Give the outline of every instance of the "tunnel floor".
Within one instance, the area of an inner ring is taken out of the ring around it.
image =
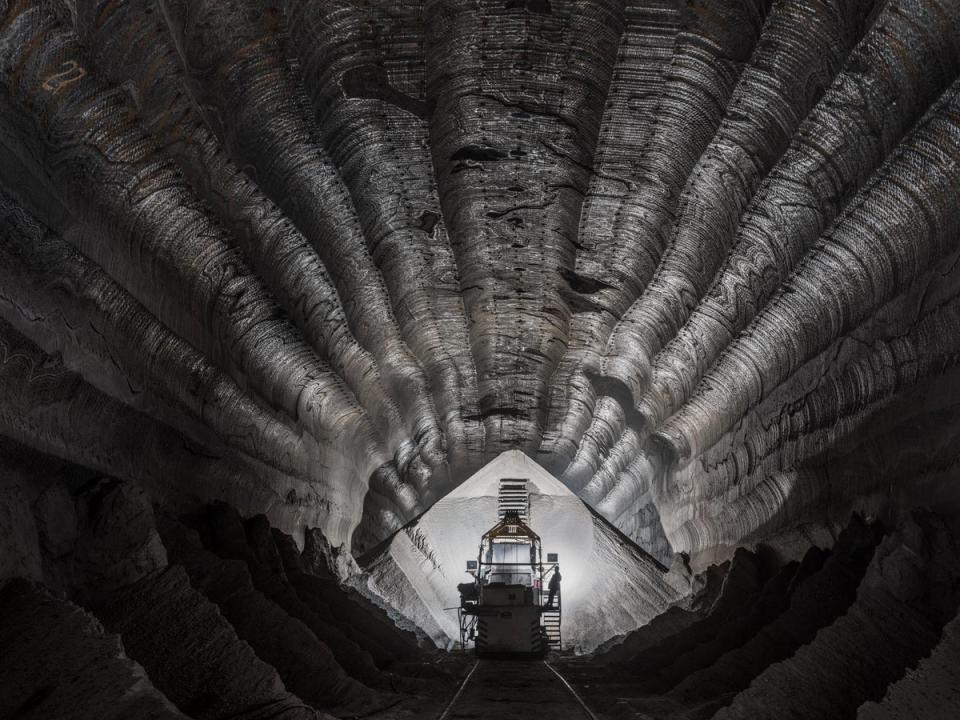
[[[498,718],[502,720],[519,720],[537,715],[555,720],[596,720],[596,716],[588,708],[558,671],[542,660],[481,659],[477,661],[450,703],[440,715],[438,720],[454,720],[458,718]]]

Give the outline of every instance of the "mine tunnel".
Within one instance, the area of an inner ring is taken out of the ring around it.
[[[0,0],[0,720],[312,720],[316,718],[550,720],[950,720],[960,712],[960,0]]]

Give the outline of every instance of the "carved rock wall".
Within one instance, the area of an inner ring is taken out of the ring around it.
[[[49,3],[0,2],[0,317],[3,349],[0,433],[44,453],[140,484],[153,498],[184,512],[219,498],[300,538],[312,526],[345,551],[369,550],[505,449],[523,449],[639,543],[665,561],[673,551],[717,557],[736,545],[845,521],[850,509],[894,516],[925,499],[921,486],[945,503],[956,388],[956,243],[960,233],[960,6],[953,0],[660,0],[352,3],[249,0],[63,0]]]

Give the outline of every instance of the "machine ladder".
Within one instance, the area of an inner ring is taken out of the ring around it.
[[[548,648],[559,651],[562,645],[561,626],[561,613],[559,607],[554,610],[542,612],[542,620],[543,626],[546,632]]]
[[[557,589],[552,605],[544,605],[541,611],[541,621],[546,637],[549,649],[560,651],[562,644],[562,635],[561,631],[562,617],[562,607],[561,590]]]

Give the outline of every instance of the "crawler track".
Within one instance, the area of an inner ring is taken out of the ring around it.
[[[451,720],[471,718],[494,718],[501,720],[526,719],[534,715],[555,720],[598,720],[559,672],[543,660],[485,660],[478,661],[438,720]]]

